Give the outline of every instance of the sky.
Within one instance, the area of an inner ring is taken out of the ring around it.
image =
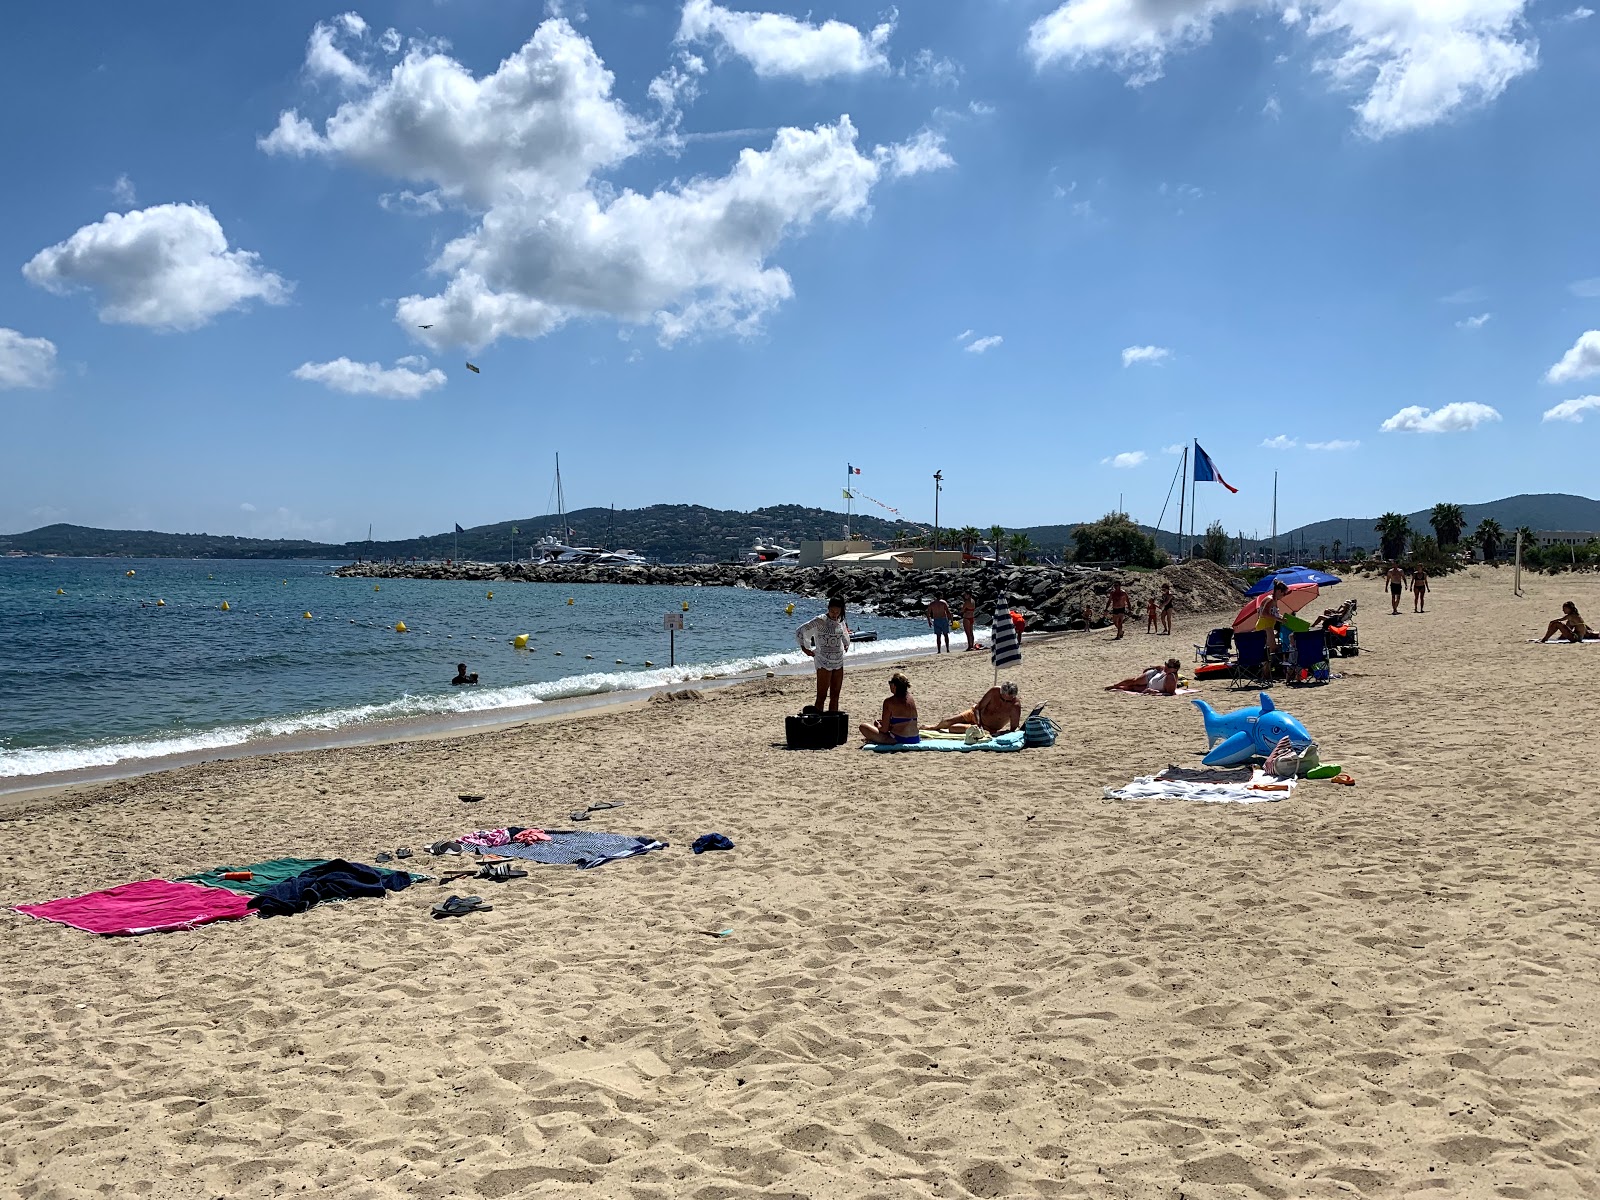
[[[0,262],[0,531],[56,523],[331,540],[405,537],[548,512],[557,451],[568,507],[688,502],[741,510],[780,502],[842,508],[847,464],[862,511],[930,523],[939,470],[941,525],[1086,521],[1114,508],[1174,528],[1176,452],[1197,438],[1237,494],[1199,483],[1197,522],[1265,536],[1278,473],[1278,526],[1533,492],[1593,493],[1600,424],[1600,156],[1588,145],[1600,63],[1600,21],[1584,6],[1516,0],[926,0],[874,3],[403,0],[349,8],[289,2],[236,13],[197,3],[14,9],[0,60],[0,133],[7,180]]]

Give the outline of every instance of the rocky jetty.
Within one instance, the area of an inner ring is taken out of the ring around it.
[[[665,566],[600,566],[517,563],[357,563],[334,570],[336,576],[369,579],[403,578],[503,583],[610,584],[691,587],[742,587],[811,597],[842,596],[851,608],[892,617],[920,617],[928,600],[940,595],[958,609],[963,592],[972,591],[986,623],[1001,595],[1026,618],[1030,629],[1063,630],[1084,628],[1086,607],[1093,625],[1105,624],[1100,617],[1113,582],[1120,580],[1135,600],[1134,618],[1142,622],[1144,601],[1159,594],[1163,582],[1171,585],[1179,614],[1231,613],[1243,602],[1237,578],[1216,564],[1200,560],[1151,571],[1101,570],[1076,566],[987,566],[967,571],[908,571],[893,569],[763,567],[732,564]]]

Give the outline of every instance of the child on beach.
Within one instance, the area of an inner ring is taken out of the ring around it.
[[[817,679],[816,705],[817,711],[822,711],[826,700],[828,712],[837,712],[843,683],[845,657],[850,645],[850,636],[845,620],[845,601],[839,597],[830,597],[826,614],[805,623],[796,632],[797,644],[806,656],[814,659]]]
[[[1156,600],[1153,596],[1147,602],[1147,634],[1158,633],[1158,613]]]
[[[884,701],[879,721],[875,725],[861,724],[859,731],[865,742],[876,744],[917,744],[920,740],[917,706],[910,696],[910,682],[904,675],[897,672],[889,680],[890,696]]]

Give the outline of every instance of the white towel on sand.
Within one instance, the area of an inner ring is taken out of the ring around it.
[[[1170,799],[1208,802],[1251,803],[1276,802],[1289,797],[1298,780],[1275,778],[1257,769],[1249,784],[1209,784],[1160,779],[1153,776],[1138,777],[1122,788],[1103,789],[1103,798],[1131,800]],[[1287,790],[1275,791],[1252,790],[1254,784],[1274,784],[1287,785]]]

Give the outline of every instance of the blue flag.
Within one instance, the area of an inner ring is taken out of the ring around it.
[[[466,531],[457,522],[454,526],[454,531],[458,534]]]
[[[1232,493],[1237,493],[1238,489],[1229,484],[1216,469],[1213,461],[1196,440],[1195,442],[1194,469],[1194,478],[1195,482],[1212,481],[1219,482]]]

